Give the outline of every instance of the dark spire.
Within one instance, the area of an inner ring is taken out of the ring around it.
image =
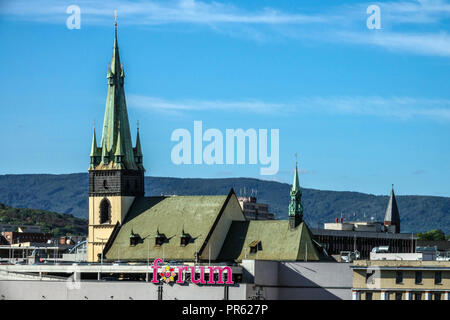
[[[392,184],[392,188],[387,208],[385,213],[384,222],[385,225],[395,225],[396,227],[396,233],[400,233],[400,217],[398,208],[395,196],[393,185]]]
[[[292,187],[290,193],[289,216],[290,224],[290,228],[294,228],[298,226],[302,222],[303,210],[301,199],[302,194],[299,182],[298,171],[298,164],[296,159],[296,165],[294,175],[294,179]]]

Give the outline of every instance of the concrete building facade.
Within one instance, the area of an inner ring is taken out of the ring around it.
[[[353,283],[352,296],[354,300],[450,300],[450,261],[390,260],[360,260],[354,262],[352,267],[353,271]]]

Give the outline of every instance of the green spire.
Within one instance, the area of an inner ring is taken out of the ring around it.
[[[133,149],[127,111],[124,87],[124,69],[120,62],[117,34],[117,21],[115,24],[115,33],[113,53],[111,63],[107,73],[108,85],[108,91],[106,103],[101,149],[102,149],[102,161],[98,169],[117,169],[114,156],[118,149],[122,153],[120,158],[121,162],[120,168],[131,170],[137,170],[139,169],[135,162],[134,151]],[[107,159],[110,161],[105,161]]]
[[[98,149],[97,145],[96,136],[95,128],[94,127],[93,134],[93,138],[92,143],[90,156],[92,157],[100,155],[98,153]]]
[[[296,164],[293,184],[290,193],[289,215],[290,225],[291,228],[295,228],[302,222],[303,210],[301,199],[302,194],[299,182],[298,173],[298,165],[296,160]]]
[[[94,126],[93,135],[92,144],[91,148],[90,157],[91,158],[90,165],[89,169],[96,169],[94,168],[98,165],[99,159],[101,155],[97,146],[96,135],[95,131],[95,127]]]

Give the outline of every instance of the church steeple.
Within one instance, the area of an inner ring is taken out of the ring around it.
[[[98,169],[120,169],[137,170],[141,167],[135,163],[135,158],[132,143],[127,111],[124,87],[124,69],[121,64],[117,36],[117,21],[115,21],[115,33],[112,60],[107,72],[108,86],[108,92],[107,96],[101,144],[102,153],[102,158]],[[117,148],[119,137],[121,143],[120,148],[122,153],[121,162],[117,163],[114,154]]]
[[[124,69],[120,61],[117,32],[117,15],[115,16],[114,44],[111,62],[107,71],[107,77],[108,87],[102,135],[100,147],[97,147],[96,135],[94,130],[91,152],[91,163],[89,169],[89,215],[88,248],[88,261],[101,261],[104,248],[103,240],[111,236],[116,226],[123,223],[135,199],[145,196],[145,189],[144,176],[145,170],[142,164],[142,156],[136,157],[135,152],[141,155],[139,136],[137,138],[137,148],[133,148],[126,104],[124,85]],[[134,236],[131,240],[136,244]]]
[[[111,62],[107,72],[108,87],[103,126],[101,142],[98,148],[96,134],[94,129],[93,137],[90,156],[91,160],[89,169],[90,175],[90,195],[93,196],[107,195],[112,196],[144,196],[144,174],[145,170],[142,161],[142,154],[140,138],[138,133],[136,141],[136,147],[133,148],[126,104],[124,85],[124,69],[120,61],[118,45],[117,24],[117,16],[115,16],[114,39],[114,44]]]
[[[289,225],[291,229],[297,227],[302,221],[303,213],[303,209],[301,199],[302,194],[299,182],[298,171],[298,164],[296,159],[296,164],[293,183],[290,193],[289,216],[289,221],[290,221]]]

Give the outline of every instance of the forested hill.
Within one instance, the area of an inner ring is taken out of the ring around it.
[[[58,175],[39,174],[25,175],[0,175],[0,202],[13,207],[39,209],[62,213],[68,213],[80,218],[88,218],[88,173],[83,173]],[[286,219],[289,200],[289,184],[248,178],[206,179],[189,179],[158,177],[145,177],[146,195],[174,194],[181,195],[204,195],[225,194],[233,187],[237,194],[242,188],[258,190],[258,202],[269,203],[271,211],[275,213],[277,219]],[[311,227],[317,227],[318,223],[330,222],[343,214],[344,218],[353,220],[373,217],[377,220],[383,219],[389,196],[378,196],[355,192],[328,191],[309,189],[303,189],[304,218]],[[444,197],[406,195],[396,196],[401,216],[402,232],[421,232],[433,229],[441,229],[446,233],[450,233],[450,198]]]
[[[88,227],[88,220],[86,219],[77,218],[69,214],[60,214],[43,210],[24,208],[14,208],[1,203],[0,204],[0,224],[23,225],[39,225],[41,228],[41,232],[54,234],[52,236],[74,235],[79,236],[83,236],[87,235]]]

